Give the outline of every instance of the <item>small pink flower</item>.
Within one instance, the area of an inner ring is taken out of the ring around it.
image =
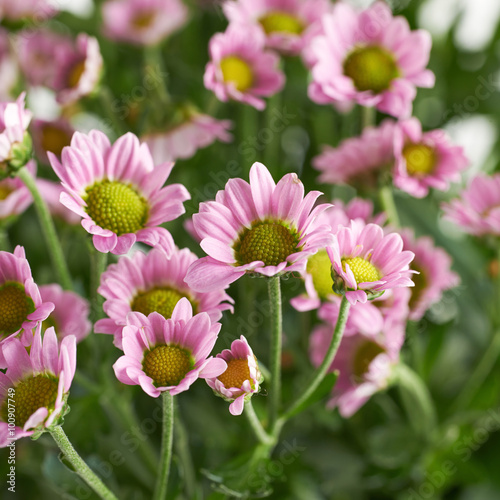
[[[18,177],[8,177],[1,181],[0,182],[0,219],[4,224],[6,219],[12,216],[16,216],[24,212],[31,204],[33,200],[30,191]],[[32,159],[26,166],[32,175],[36,175],[36,164]]]
[[[232,126],[231,120],[218,120],[208,115],[199,113],[195,113],[180,124],[168,129],[164,131],[157,131],[147,134],[141,138],[150,148],[154,161],[158,163],[180,159],[187,159],[191,157],[200,149],[207,147],[217,140],[224,142],[232,142],[232,136],[228,131]]]
[[[79,224],[81,221],[81,217],[76,213],[67,209],[65,206],[61,204],[60,199],[61,195],[65,190],[60,183],[41,178],[37,178],[36,181],[37,187],[42,197],[46,203],[50,212],[53,217],[56,217],[62,220],[68,224],[75,225]]]
[[[30,334],[32,340],[29,355],[26,348],[17,337],[3,344],[0,348],[7,363],[7,373],[0,372],[0,408],[6,408],[8,399],[15,400],[15,428],[12,429],[5,418],[7,412],[0,412],[0,447],[5,447],[13,441],[33,434],[58,424],[58,420],[67,412],[67,399],[76,368],[76,344],[75,337],[71,336],[64,338],[59,345],[54,328],[50,328],[45,331],[42,342],[41,329],[40,324],[35,332]]]
[[[181,0],[109,0],[102,5],[103,26],[104,35],[113,40],[140,45],[153,45],[160,42],[185,25],[188,19],[188,11]]]
[[[295,173],[285,175],[276,185],[266,166],[255,162],[250,171],[250,184],[239,178],[228,180],[224,190],[217,193],[215,201],[201,203],[199,213],[193,216],[194,226],[201,240],[201,247],[209,255],[190,265],[185,281],[194,290],[205,292],[224,288],[248,272],[254,272],[268,277],[305,269],[307,258],[319,249],[331,244],[333,237],[327,225],[319,225],[316,220],[318,215],[331,205],[324,204],[312,209],[321,192],[311,191],[304,198],[304,186]]]
[[[278,92],[283,88],[285,81],[285,76],[282,71],[278,69],[279,61],[279,56],[273,52],[265,51],[265,35],[258,27],[248,24],[230,24],[225,33],[218,33],[213,36],[209,43],[210,61],[205,68],[204,83],[206,88],[213,91],[219,100],[225,102],[231,99],[250,105],[261,111],[265,108],[265,103],[260,97],[268,97]]]
[[[245,401],[249,401],[253,394],[258,393],[260,389],[260,384],[263,380],[254,354],[245,337],[243,335],[238,339],[233,341],[230,349],[226,349],[215,356],[224,360],[227,364],[227,369],[216,378],[210,378],[206,379],[207,384],[213,389],[216,394],[222,397],[227,401],[231,401],[229,408],[230,413],[235,416],[240,415],[243,411]]]
[[[123,346],[124,356],[120,357],[113,366],[117,379],[127,385],[139,385],[150,397],[157,397],[163,392],[168,391],[172,396],[187,390],[199,378],[214,378],[224,372],[227,366],[224,360],[211,357],[207,358],[214,346],[221,326],[219,323],[211,323],[208,313],[200,313],[193,316],[191,304],[185,297],[176,304],[170,320],[155,312],[147,317],[140,313],[133,312],[128,314],[127,323],[123,330]]]
[[[480,174],[473,178],[468,187],[462,191],[460,198],[453,200],[449,203],[444,203],[442,207],[445,213],[445,218],[457,224],[463,231],[476,236],[492,235],[496,236],[500,235],[500,172],[491,176]]]
[[[190,301],[195,313],[206,312],[213,323],[221,319],[223,310],[233,310],[232,306],[233,300],[221,289],[206,293],[195,292],[188,287],[184,281],[185,276],[190,265],[199,259],[188,249],[176,250],[168,257],[161,248],[154,248],[147,255],[138,251],[131,257],[121,257],[117,264],[111,264],[101,276],[101,284],[98,291],[106,300],[103,306],[104,310],[109,317],[98,321],[95,326],[96,333],[114,334],[114,342],[117,347],[122,348],[122,329],[126,322],[127,314],[132,311],[140,312],[147,316],[152,312],[156,312],[167,318],[171,317],[174,308],[180,299],[185,297]]]
[[[366,127],[361,136],[346,139],[337,147],[324,146],[321,154],[312,159],[313,167],[322,172],[318,181],[333,184],[359,184],[376,186],[379,175],[386,171],[390,171],[394,164],[394,142],[395,126],[393,120],[384,120],[379,127]]]
[[[409,276],[409,264],[414,258],[413,252],[403,250],[403,242],[401,236],[395,232],[384,236],[384,230],[380,226],[373,224],[365,224],[357,219],[351,222],[350,227],[341,227],[332,246],[327,249],[333,268],[339,282],[343,282],[346,297],[352,305],[359,301],[363,303],[368,300],[368,295],[373,296],[392,288],[397,287],[414,286]]]
[[[45,164],[49,164],[49,160],[46,153],[50,151],[60,158],[63,148],[70,145],[72,136],[75,130],[71,124],[64,118],[57,118],[59,119],[49,121],[38,119],[32,121],[31,128],[34,150],[39,161]]]
[[[416,95],[416,87],[433,87],[435,78],[433,73],[425,68],[428,62],[431,46],[430,34],[422,30],[410,31],[407,20],[401,16],[393,17],[390,7],[383,2],[377,1],[367,9],[359,12],[345,2],[336,3],[333,9],[333,13],[323,16],[323,34],[313,39],[309,51],[313,63],[312,74],[313,80],[309,87],[309,97],[319,104],[336,103],[357,103],[363,106],[374,107],[383,112],[399,118],[407,117],[411,114],[412,102]]]
[[[461,178],[461,171],[465,169],[469,163],[461,147],[452,145],[444,130],[434,130],[423,134],[420,122],[415,117],[411,119],[399,122],[396,127],[394,149],[396,161],[394,175],[394,184],[401,189],[418,198],[426,197],[431,187],[445,192],[449,186],[449,182],[459,182]]]
[[[250,23],[258,25],[266,36],[266,45],[270,48],[284,52],[285,54],[296,55],[300,53],[319,29],[322,16],[331,10],[331,3],[327,0],[239,0],[237,1],[226,1],[223,5],[224,13],[231,23]]]
[[[69,209],[82,217],[82,225],[93,237],[94,245],[98,251],[106,253],[126,254],[137,240],[153,246],[161,242],[165,248],[173,249],[173,241],[170,233],[159,225],[175,219],[184,213],[183,202],[191,197],[183,185],[175,184],[162,188],[173,167],[173,163],[165,163],[155,167],[148,148],[146,144],[140,144],[136,136],[129,133],[121,137],[112,145],[106,135],[95,130],[86,135],[76,132],[73,136],[70,146],[63,149],[60,162],[53,153],[48,153],[51,164],[60,179],[65,190],[61,195],[60,202]]]
[[[75,337],[77,343],[82,340],[91,332],[91,324],[89,320],[90,307],[89,302],[74,292],[64,290],[57,284],[41,285],[39,288],[42,300],[53,303],[55,307],[53,311],[48,318],[43,321],[43,328],[46,329],[52,326],[56,331],[58,339],[60,340],[71,335]]]
[[[58,10],[54,6],[54,2],[46,0],[18,0],[14,1],[10,0],[0,0],[0,17],[15,21],[23,19],[31,19],[38,23],[57,14]]]

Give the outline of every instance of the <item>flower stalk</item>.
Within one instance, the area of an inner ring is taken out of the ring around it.
[[[174,416],[174,409],[173,396],[166,390],[162,395],[163,409],[162,436],[161,455],[154,495],[153,500],[163,500],[166,498],[172,453],[173,436]]]
[[[282,345],[282,310],[281,299],[280,276],[274,276],[268,279],[268,289],[271,311],[271,329],[270,360],[271,382],[269,401],[269,424],[271,430],[276,423],[281,402],[281,367]]]

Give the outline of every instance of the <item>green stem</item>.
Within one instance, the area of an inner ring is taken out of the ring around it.
[[[276,127],[275,123],[276,119],[274,118],[280,114],[282,106],[282,93],[280,92],[269,98],[265,112],[265,127],[266,133],[270,135],[270,141],[266,145],[264,151],[264,163],[271,172],[277,177],[279,177],[280,169],[279,165],[280,165],[281,134]]]
[[[112,128],[117,135],[121,135],[127,132],[127,129],[123,121],[118,117],[114,108],[113,104],[116,100],[115,96],[110,89],[106,85],[102,84],[99,89],[99,91],[96,96],[99,100],[102,109],[109,121],[108,125]]]
[[[182,465],[182,477],[187,498],[196,498],[197,490],[196,476],[190,451],[187,431],[178,411],[176,411],[175,425],[174,429],[175,433],[175,444],[176,452]]]
[[[376,109],[373,107],[362,107],[361,110],[361,124],[363,130],[367,127],[376,125]]]
[[[167,390],[162,394],[163,404],[163,422],[162,435],[161,456],[156,485],[153,500],[163,500],[167,498],[167,489],[172,453],[173,434],[174,412],[173,397]]]
[[[348,317],[350,306],[350,304],[345,296],[343,296],[341,303],[338,317],[334,332],[329,346],[323,361],[314,374],[306,389],[290,407],[282,417],[283,423],[311,396],[323,380],[325,377],[335,357],[342,339]]]
[[[75,471],[94,491],[98,495],[105,500],[117,500],[117,498],[104,484],[83,460],[74,448],[61,426],[54,426],[49,431],[66,458],[75,470]]]
[[[387,215],[389,223],[396,228],[400,227],[400,223],[397,208],[394,200],[393,191],[392,185],[388,184],[380,188],[379,193],[381,202],[383,209]]]
[[[270,363],[271,379],[269,399],[269,425],[272,430],[276,422],[281,402],[281,368],[282,346],[282,314],[281,299],[280,276],[274,276],[268,279],[268,289],[271,311],[271,333],[270,356]]]
[[[147,78],[154,81],[155,85],[154,89],[161,103],[168,106],[171,102],[171,98],[168,89],[168,73],[165,68],[164,59],[162,51],[162,46],[159,44],[148,46],[144,50],[145,68],[145,79]]]
[[[0,227],[0,250],[10,252],[11,250],[11,245],[8,233],[6,228],[2,227],[1,229]]]
[[[52,262],[58,277],[60,283],[65,290],[72,290],[72,282],[65,258],[56,231],[53,221],[48,208],[37,187],[35,179],[27,169],[24,167],[17,172],[19,179],[23,182],[30,192],[33,198],[42,230],[51,258]]]
[[[245,403],[245,414],[257,438],[262,444],[267,445],[271,445],[275,443],[275,439],[266,432],[263,427],[256,413],[250,400]]]
[[[97,291],[100,284],[100,279],[101,275],[105,270],[107,266],[108,254],[100,252],[97,249],[93,248],[91,254],[91,281],[90,286],[91,308],[91,318],[94,323],[102,317],[103,311],[102,309],[103,299]]]

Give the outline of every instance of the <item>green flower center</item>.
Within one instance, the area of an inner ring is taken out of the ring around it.
[[[46,407],[50,412],[53,411],[57,397],[58,389],[58,381],[56,378],[42,374],[32,377],[28,377],[18,382],[14,387],[15,393],[12,398],[15,401],[14,406],[14,412],[8,405],[8,399],[5,400],[1,408],[1,417],[4,422],[7,422],[9,416],[13,414],[15,418],[15,424],[19,427],[23,428],[28,418],[40,408]]]
[[[218,378],[224,385],[227,388],[240,388],[247,379],[252,382],[250,378],[250,372],[248,364],[248,360],[244,359],[235,359],[227,362],[228,366],[225,372],[221,374]]]
[[[345,272],[346,268],[346,264],[348,264],[353,274],[357,284],[368,282],[378,281],[381,277],[380,273],[375,266],[366,260],[360,257],[342,259],[342,267]]]
[[[325,300],[329,295],[334,294],[332,289],[333,285],[333,280],[331,276],[331,272],[332,264],[326,250],[322,249],[308,259],[306,270],[312,277],[314,287],[320,298]]]
[[[176,290],[166,287],[164,288],[154,288],[145,292],[141,292],[136,295],[131,304],[131,309],[142,313],[147,316],[153,312],[157,312],[167,319],[171,317],[174,309],[176,305],[181,298],[186,297],[186,295],[182,294]]]
[[[45,125],[42,130],[41,143],[42,147],[44,151],[49,151],[59,156],[60,156],[63,148],[69,145],[71,141],[71,137],[66,132],[66,131],[58,127],[51,125]]]
[[[254,75],[252,69],[248,63],[239,57],[233,56],[227,56],[220,61],[220,66],[224,81],[227,83],[232,82],[238,91],[243,92],[252,87],[254,80]]]
[[[13,191],[13,189],[9,186],[3,183],[0,183],[0,200],[5,200]]]
[[[366,341],[359,347],[354,356],[353,363],[353,374],[355,378],[361,378],[364,374],[368,372],[369,366],[371,363],[377,356],[385,351],[380,345],[375,342],[370,341]]]
[[[132,21],[132,25],[135,29],[140,30],[144,30],[150,27],[153,23],[155,19],[156,15],[156,11],[143,11],[134,17]]]
[[[285,261],[288,256],[300,250],[298,247],[299,239],[298,235],[294,232],[280,223],[272,222],[261,222],[251,228],[245,231],[239,241],[235,246],[235,249],[239,265],[247,264],[256,261],[260,261],[264,262],[265,266],[275,266]]]
[[[259,19],[259,22],[268,35],[276,32],[296,34],[301,34],[304,29],[304,25],[298,18],[283,11],[272,11]]]
[[[179,384],[180,382],[190,370],[194,364],[190,355],[187,351],[177,346],[165,345],[160,345],[155,347],[146,354],[143,361],[143,365],[144,373],[153,379],[155,387],[172,386]]]
[[[94,222],[102,228],[113,231],[119,236],[128,233],[134,233],[143,228],[146,222],[148,214],[148,206],[146,201],[132,186],[124,184],[118,181],[103,180],[86,189],[87,197],[87,212]]]
[[[411,295],[409,303],[410,310],[412,310],[418,303],[423,293],[427,286],[427,281],[425,273],[421,267],[412,263],[411,268],[414,270],[419,272],[421,274],[412,274],[411,278],[415,285],[414,287],[411,287]]]
[[[83,74],[85,70],[85,60],[81,60],[74,64],[70,69],[68,73],[67,80],[67,84],[68,88],[74,88],[78,86],[80,79]]]
[[[0,336],[7,336],[19,330],[29,314],[34,313],[35,307],[31,298],[26,295],[25,288],[21,284],[13,282],[9,282],[0,287]]]
[[[344,74],[353,80],[354,85],[358,91],[371,91],[376,94],[388,89],[392,81],[399,76],[398,68],[392,55],[382,47],[376,46],[357,47],[348,55],[343,64]]]
[[[404,146],[402,153],[406,161],[406,168],[409,175],[416,176],[425,176],[432,173],[435,167],[437,160],[436,150],[428,145],[411,143]]]

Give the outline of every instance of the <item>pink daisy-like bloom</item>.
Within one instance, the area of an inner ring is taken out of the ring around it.
[[[122,329],[126,322],[127,314],[132,311],[140,312],[147,316],[152,312],[156,312],[169,319],[175,307],[181,298],[186,297],[191,304],[195,313],[206,312],[213,323],[221,319],[223,310],[233,310],[233,300],[221,289],[206,293],[199,293],[190,289],[183,280],[190,265],[199,259],[188,249],[176,250],[168,257],[161,248],[154,248],[147,255],[138,251],[131,257],[121,257],[117,264],[111,264],[101,276],[101,284],[98,291],[106,300],[103,306],[104,311],[110,317],[97,321],[94,332],[114,335],[114,342],[117,347],[122,348]]]
[[[80,216],[74,212],[69,210],[59,201],[61,195],[65,190],[60,183],[41,178],[37,178],[36,181],[37,187],[42,197],[46,203],[52,216],[62,220],[68,224],[75,225],[80,224],[81,220]]]
[[[225,361],[219,358],[207,358],[214,346],[221,327],[220,323],[212,323],[207,313],[200,313],[193,316],[191,305],[187,298],[182,298],[175,307],[171,318],[167,319],[155,312],[147,317],[140,313],[133,312],[128,314],[127,325],[123,329],[123,346],[124,356],[120,357],[113,366],[117,379],[127,385],[139,385],[150,397],[157,397],[163,392],[168,391],[172,396],[187,390],[199,378],[214,378],[224,372],[227,366]]]
[[[285,74],[278,69],[279,61],[279,56],[272,52],[264,50],[266,39],[263,31],[253,24],[230,24],[225,32],[215,34],[210,41],[209,45],[210,61],[207,65],[204,76],[204,84],[206,88],[213,91],[219,100],[225,102],[231,99],[250,105],[261,111],[265,108],[265,103],[260,97],[268,97],[278,92],[283,88],[285,81]]]
[[[299,54],[318,31],[320,27],[322,16],[331,10],[331,3],[327,0],[240,0],[234,1],[230,0],[223,4],[224,13],[231,23],[252,23],[258,25],[266,35],[266,45],[270,48],[281,51],[287,54],[295,55]]]
[[[338,147],[324,146],[321,154],[312,159],[312,166],[322,172],[318,181],[333,184],[360,184],[374,186],[380,174],[386,171],[391,171],[394,164],[394,143],[395,125],[392,120],[384,120],[379,127],[368,127],[364,129],[361,136],[345,139]]]
[[[390,7],[386,3],[378,1],[365,10],[359,12],[347,3],[342,2],[335,5],[332,14],[323,15],[323,34],[313,39],[310,48],[315,60],[312,70],[313,80],[309,87],[309,95],[312,100],[320,104],[339,102],[348,103],[356,102],[362,106],[375,107],[383,112],[399,118],[408,117],[411,113],[412,103],[416,95],[416,87],[433,87],[435,79],[434,74],[429,70],[425,69],[429,59],[432,40],[429,33],[422,30],[411,31],[406,19],[400,16],[393,17]]]
[[[9,35],[8,31],[0,27],[0,100],[8,100],[11,96],[11,91],[15,85],[18,79],[18,67],[14,56],[10,46]]]
[[[252,350],[243,334],[240,338],[233,341],[230,349],[225,349],[215,357],[224,360],[227,364],[227,369],[216,378],[205,379],[207,383],[217,395],[231,402],[229,409],[230,413],[235,416],[242,414],[245,401],[249,401],[252,395],[259,392],[263,378]]]
[[[359,220],[351,221],[350,227],[340,227],[332,246],[327,249],[338,284],[344,288],[346,297],[353,306],[358,301],[363,303],[374,296],[379,295],[388,289],[396,287],[414,286],[410,278],[409,263],[414,259],[414,253],[403,249],[403,241],[400,235],[396,233],[384,235],[383,229],[375,224],[365,224]]]
[[[67,411],[67,399],[76,368],[76,342],[73,336],[66,337],[59,344],[53,327],[46,330],[42,340],[40,324],[35,333],[31,332],[30,354],[18,338],[12,339],[0,347],[7,364],[7,373],[0,372],[0,447],[5,447],[15,440],[28,436],[57,424]],[[15,429],[8,423],[12,414],[8,410],[8,398],[15,400]]]
[[[412,294],[409,302],[410,310],[409,319],[416,321],[421,319],[429,307],[440,300],[444,291],[457,286],[460,282],[459,276],[451,270],[452,259],[444,250],[435,246],[433,240],[427,236],[415,238],[411,230],[404,230],[400,232],[404,243],[404,248],[414,252],[415,257],[410,267],[420,273],[413,276],[413,280],[416,285],[411,290]]]
[[[304,186],[295,173],[287,174],[276,185],[266,166],[255,162],[250,171],[250,184],[239,178],[228,180],[224,190],[218,192],[215,201],[200,203],[200,212],[193,216],[195,229],[202,240],[200,245],[208,255],[191,265],[185,280],[190,287],[199,291],[209,291],[224,288],[248,272],[255,272],[269,277],[288,272],[304,270],[307,258],[318,250],[332,243],[333,239],[329,226],[318,224],[316,220],[318,215],[331,205],[325,203],[312,209],[321,192],[311,191],[304,198]]]
[[[71,124],[64,118],[57,118],[59,119],[49,121],[38,119],[33,120],[31,124],[31,130],[34,150],[37,157],[43,164],[50,164],[47,154],[48,150],[60,158],[63,148],[70,145],[72,136],[75,130]]]
[[[46,329],[53,327],[57,334],[58,339],[60,340],[73,334],[77,343],[84,339],[91,331],[91,323],[89,320],[90,306],[88,301],[72,291],[64,291],[59,284],[40,285],[39,290],[43,301],[52,302],[55,307],[49,317],[43,321],[43,328]]]
[[[206,147],[218,140],[224,142],[232,142],[232,135],[227,131],[232,128],[231,120],[218,120],[208,115],[200,113],[194,113],[180,124],[168,129],[164,131],[156,131],[145,135],[140,139],[146,143],[149,147],[154,160],[157,163],[168,161],[174,161],[178,159],[187,159],[193,156],[198,150]]]
[[[492,235],[496,236],[500,235],[500,173],[489,176],[484,174],[480,174],[474,177],[467,188],[463,190],[459,199],[455,199],[448,203],[444,203],[442,207],[445,213],[445,218],[458,225],[463,231],[476,236]]]
[[[0,0],[0,17],[11,20],[32,19],[37,22],[53,17],[59,11],[54,7],[54,3],[47,0],[18,0],[14,1],[10,0]]]
[[[56,91],[56,98],[58,102],[63,105],[68,105],[91,93],[98,85],[100,78],[103,61],[97,39],[81,32],[73,45],[63,44],[64,50],[57,50],[55,53],[56,72],[54,77],[52,89]]]
[[[421,124],[416,117],[397,123],[394,144],[394,149],[396,161],[394,172],[394,184],[399,188],[418,198],[426,197],[431,187],[443,191],[447,190],[450,182],[459,182],[461,178],[461,173],[468,165],[468,161],[461,147],[452,145],[445,131],[439,129],[424,133],[422,131]]]
[[[30,191],[18,177],[8,177],[1,181],[0,182],[0,221],[4,221],[12,216],[16,216],[24,212],[31,204],[33,200]],[[36,173],[36,164],[32,159],[26,166],[27,170],[34,176]]]
[[[73,136],[70,147],[65,147],[62,152],[61,161],[52,153],[48,153],[50,161],[66,192],[61,194],[60,202],[69,209],[82,217],[82,225],[93,237],[94,245],[98,251],[106,253],[126,254],[137,240],[152,246],[162,243],[165,249],[173,249],[173,241],[170,233],[159,225],[177,218],[184,213],[183,202],[191,197],[183,185],[173,184],[162,188],[173,167],[173,163],[164,163],[155,167],[150,153],[146,144],[141,144],[135,135],[128,133],[121,137],[112,145],[106,135],[99,131],[93,130],[87,135],[77,132]]]
[[[140,45],[153,45],[160,42],[185,25],[188,19],[188,10],[181,0],[112,0],[104,3],[102,7],[103,23],[104,23],[103,32],[109,39]]]

